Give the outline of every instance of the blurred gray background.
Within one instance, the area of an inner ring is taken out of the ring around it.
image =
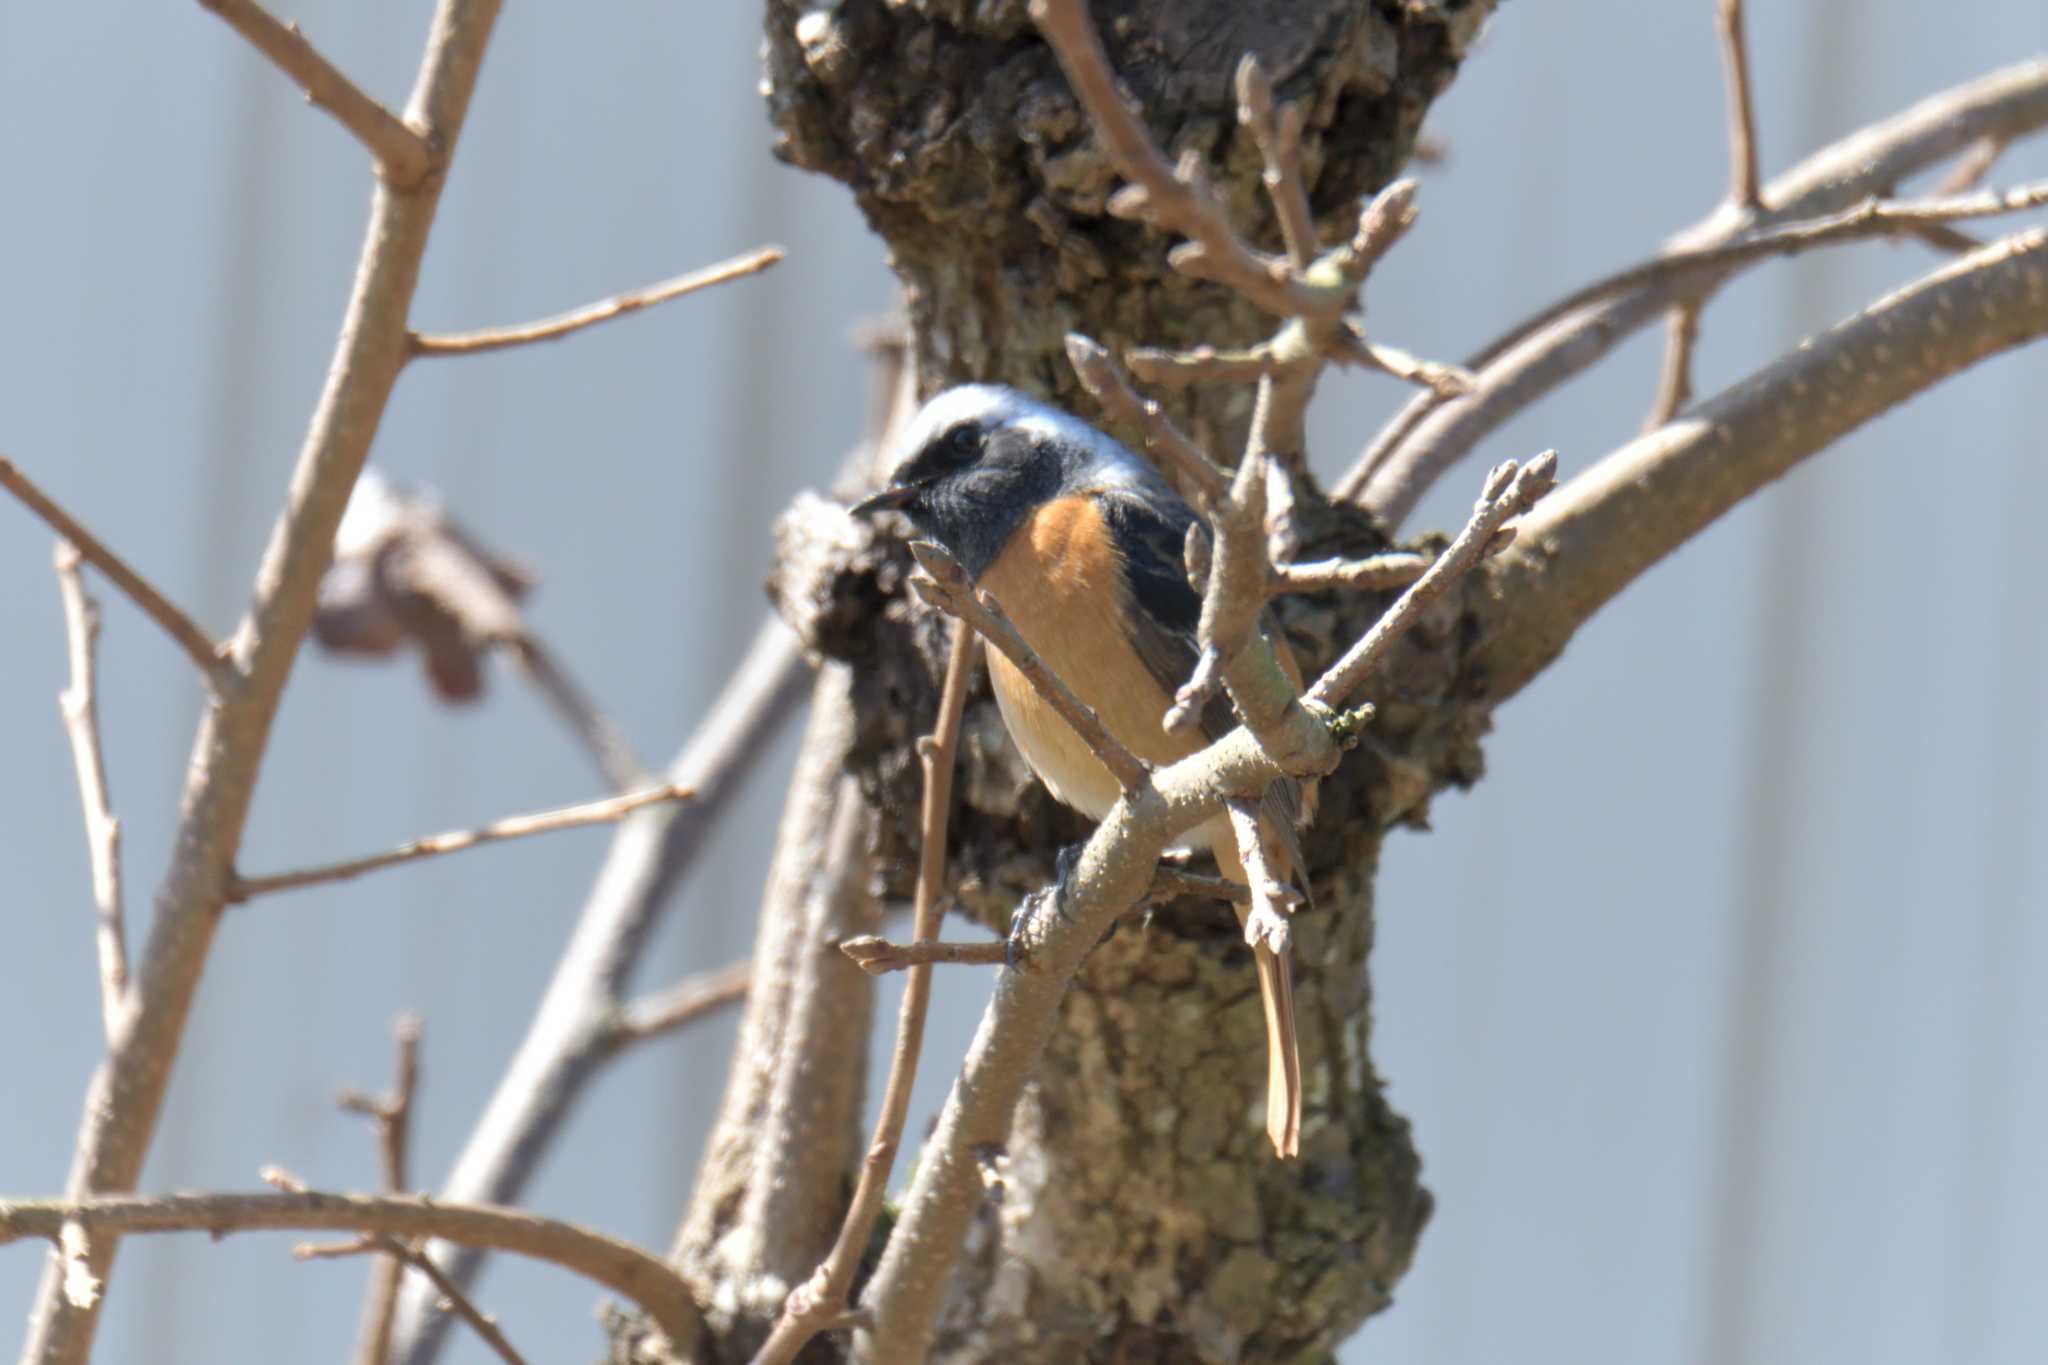
[[[1398,1107],[1413,1118],[1439,1211],[1393,1309],[1346,1347],[1346,1362],[2018,1362],[2048,1359],[2048,991],[2048,744],[2040,489],[2045,352],[2007,356],[1884,420],[1740,510],[1627,594],[1499,721],[1484,785],[1437,802],[1434,834],[1396,836],[1382,882],[1377,1051]],[[665,759],[689,733],[759,616],[769,520],[795,490],[824,478],[859,423],[867,381],[846,329],[892,300],[880,250],[839,188],[775,165],[755,92],[756,7],[728,4],[510,5],[499,28],[423,273],[416,322],[440,330],[538,317],[772,240],[791,248],[778,271],[550,346],[418,365],[402,380],[374,457],[397,477],[434,484],[475,531],[545,574],[532,615],[649,759]],[[277,73],[200,7],[0,4],[0,447],[218,632],[236,620],[327,361],[366,212],[366,158]],[[374,1186],[371,1136],[331,1104],[337,1085],[386,1085],[394,1013],[427,1013],[417,1171],[438,1182],[518,1039],[607,838],[587,830],[480,852],[233,910],[218,940],[145,1188],[249,1188],[270,1161],[323,1186]],[[1373,280],[1375,335],[1448,358],[1709,209],[1726,179],[1710,2],[1512,4],[1430,123],[1452,155],[1424,177],[1422,225]],[[99,1039],[84,839],[54,696],[66,676],[48,533],[12,504],[0,507],[0,1194],[57,1191]],[[287,695],[245,843],[244,868],[270,872],[599,793],[585,760],[516,678],[499,671],[481,706],[442,710],[406,666],[345,665],[308,652]],[[2040,1],[1815,0],[1752,7],[1764,169],[1926,94],[2048,48]],[[351,1342],[365,1263],[294,1264],[286,1236],[125,1242],[100,1351],[108,1362],[336,1361]],[[531,1194],[534,1207],[665,1247],[722,1080],[729,1019],[627,1057],[596,1088]],[[190,670],[150,623],[105,591],[102,715],[137,937],[166,852],[198,703]],[[1871,246],[1758,270],[1708,312],[1698,378],[1707,393],[1934,262],[1923,248]],[[781,752],[686,887],[643,985],[745,953],[788,752]],[[1636,429],[1658,362],[1647,338],[1489,443],[1487,461],[1555,445],[1573,473]],[[396,104],[412,82],[427,3],[300,1],[288,10],[341,67]],[[593,1356],[592,1289],[549,1269],[499,1262],[480,1295],[534,1360]],[[1329,379],[1315,421],[1317,465],[1334,474],[1405,393],[1376,376]],[[943,1096],[987,980],[947,973],[912,1133]],[[43,1249],[0,1249],[0,1332],[25,1312]],[[1449,479],[1414,525],[1457,519],[1477,470]],[[2048,175],[2040,146],[2011,153],[2000,178]],[[458,1331],[451,1360],[487,1358]]]

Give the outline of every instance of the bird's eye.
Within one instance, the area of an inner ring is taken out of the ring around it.
[[[946,466],[963,467],[974,459],[979,452],[981,432],[973,423],[964,423],[949,430],[942,443],[941,456]]]

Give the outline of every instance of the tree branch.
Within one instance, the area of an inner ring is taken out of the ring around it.
[[[229,902],[241,902],[260,895],[348,879],[386,867],[537,834],[616,822],[636,811],[658,803],[693,799],[695,791],[669,783],[651,789],[528,815],[510,817],[470,830],[445,832],[412,840],[385,852],[308,869],[256,877],[234,877],[226,894]]]
[[[1118,171],[1130,184],[1110,198],[1109,211],[1119,217],[1140,218],[1189,240],[1169,254],[1173,265],[1185,273],[1221,282],[1275,316],[1334,315],[1346,305],[1343,292],[1308,287],[1290,271],[1286,262],[1259,253],[1238,236],[1193,158],[1172,167],[1119,89],[1101,40],[1082,0],[1031,0],[1028,12],[1050,46]]]
[[[474,355],[521,345],[561,339],[575,332],[720,284],[764,271],[784,259],[784,249],[770,245],[641,289],[621,293],[584,307],[525,324],[448,334],[410,333],[410,352],[416,356]]]
[[[1717,0],[1716,17],[1723,58],[1729,124],[1730,184],[1728,200],[1737,210],[1752,211],[1761,208],[1759,161],[1746,45],[1742,0]]]
[[[716,1296],[729,1351],[746,1351],[765,1338],[791,1291],[809,1279],[839,1237],[850,1171],[860,1159],[874,985],[836,949],[846,938],[875,931],[879,916],[870,868],[877,818],[849,769],[861,734],[850,667],[831,662],[819,671],[808,724],[777,830],[753,957],[754,981],[719,1111],[672,1255],[702,1295]]]
[[[242,682],[226,650],[87,529],[31,482],[10,460],[0,456],[0,487],[5,487],[146,614],[167,632],[189,657],[218,697],[231,697]]]
[[[898,1028],[880,1110],[852,1198],[831,1250],[807,1282],[791,1293],[776,1327],[754,1357],[751,1365],[789,1365],[808,1342],[846,1310],[854,1277],[869,1246],[903,1133],[922,1045],[931,989],[931,968],[928,964],[911,966],[899,1012]],[[965,621],[956,621],[934,730],[917,745],[925,777],[921,813],[919,870],[914,895],[914,943],[936,942],[941,916],[940,896],[961,720],[975,662],[976,633]]]
[[[1887,409],[1992,354],[2048,335],[2048,227],[1999,241],[1888,296],[1655,432],[1646,433],[1575,478],[1524,522],[1518,543],[1495,566],[1502,620],[1479,654],[1491,698],[1506,699],[1527,683],[1607,600],[1738,502]]]
[[[1712,271],[1636,282],[1625,295],[1594,306],[1583,306],[1545,325],[1521,324],[1466,362],[1481,380],[1473,395],[1447,404],[1427,394],[1414,399],[1373,440],[1349,473],[1335,485],[1333,496],[1360,502],[1396,525],[1440,474],[1515,413],[1583,371],[1676,302],[1711,289],[1720,276]],[[1888,120],[1863,128],[1808,157],[1765,188],[1762,201],[1771,206],[1753,219],[1721,210],[1673,239],[1666,255],[1731,246],[1756,222],[1771,225],[1842,212],[1988,137],[2012,139],[2048,123],[2048,60],[2011,67],[1948,90]],[[1557,315],[1549,307],[1538,319]]]
[[[386,1192],[399,1195],[408,1189],[407,1164],[411,1114],[419,1078],[418,1056],[422,1025],[416,1015],[402,1014],[393,1026],[397,1052],[394,1089],[387,1097],[373,1097],[346,1090],[336,1100],[343,1109],[369,1117],[375,1125]],[[396,1239],[380,1237],[373,1239],[388,1255],[374,1266],[363,1309],[356,1354],[357,1365],[383,1365],[388,1360],[391,1326],[404,1264],[418,1256],[414,1248]]]
[[[1231,476],[1213,462],[1205,452],[1171,422],[1158,402],[1144,398],[1132,387],[1106,348],[1083,334],[1069,333],[1065,339],[1066,353],[1079,381],[1113,419],[1125,422],[1140,430],[1146,451],[1170,473],[1177,473],[1191,503],[1202,510],[1227,492]]]
[[[198,0],[201,5],[224,20],[304,90],[309,101],[330,113],[374,156],[384,180],[401,190],[417,187],[435,166],[434,150],[427,138],[398,118],[329,63],[300,32],[296,23],[282,22],[252,0]]]
[[[609,1045],[612,1050],[661,1037],[722,1008],[744,1000],[751,985],[752,964],[742,960],[711,971],[696,973],[670,986],[622,1005],[615,1015]]]
[[[659,915],[711,832],[785,724],[800,713],[810,673],[791,630],[769,616],[693,736],[671,762],[666,775],[672,783],[698,792],[695,802],[648,807],[619,826],[531,1023],[437,1197],[452,1201],[508,1204],[517,1201],[586,1087],[618,1049],[623,991]],[[433,1311],[431,1295],[409,1284],[401,1295],[392,1359],[418,1365],[430,1358],[447,1327],[447,1317]],[[467,1246],[439,1246],[428,1251],[458,1285],[472,1284],[484,1252]]]
[[[514,1348],[494,1318],[486,1314],[427,1257],[410,1242],[384,1234],[365,1234],[338,1244],[300,1244],[293,1253],[300,1260],[336,1259],[372,1253],[388,1259],[379,1266],[389,1265],[394,1286],[399,1271],[409,1266],[425,1277],[452,1309],[508,1365],[524,1365],[524,1357]],[[358,1365],[382,1365],[384,1354],[366,1355],[359,1352]]]
[[[1651,409],[1643,425],[1643,431],[1652,430],[1668,422],[1691,400],[1693,393],[1692,364],[1700,323],[1700,306],[1691,300],[1674,304],[1666,315],[1667,327],[1666,345],[1657,389]]]
[[[376,187],[358,270],[328,377],[299,456],[287,500],[253,584],[251,606],[231,649],[243,685],[215,696],[204,713],[188,774],[172,861],[158,892],[151,931],[136,977],[136,1008],[90,1085],[67,1191],[74,1197],[132,1189],[147,1154],[227,891],[269,732],[296,653],[309,627],[340,517],[406,355],[406,317],[445,176],[428,175],[409,191],[388,179]],[[453,155],[499,5],[497,0],[440,0],[407,116],[446,157]],[[38,1292],[22,1358],[38,1365],[81,1365],[91,1350],[99,1311],[63,1294],[63,1267],[51,1266]],[[116,1238],[94,1237],[84,1267],[94,1280],[105,1282]]]
[[[1147,767],[1124,746],[1021,637],[991,593],[976,590],[957,561],[946,550],[930,542],[914,542],[911,548],[924,574],[912,577],[910,586],[929,604],[973,629],[1006,657],[1030,681],[1090,748],[1126,792],[1141,786],[1147,781]]]
[[[680,1277],[651,1253],[578,1226],[518,1210],[409,1197],[309,1192],[100,1197],[83,1200],[0,1201],[0,1245],[32,1236],[56,1243],[67,1224],[78,1226],[98,1246],[123,1233],[202,1231],[216,1237],[244,1230],[354,1230],[400,1237],[438,1237],[522,1255],[562,1267],[629,1298],[645,1309],[681,1354],[693,1351],[702,1332],[698,1310]]]
[[[842,952],[869,975],[881,975],[900,970],[920,969],[937,964],[977,965],[1004,965],[1008,959],[1009,947],[1001,941],[961,943],[921,939],[907,944],[895,943],[873,934],[848,938],[839,945]]]
[[[131,1005],[121,876],[120,825],[112,813],[100,741],[97,711],[97,647],[100,628],[99,605],[87,594],[79,570],[80,554],[68,541],[59,541],[53,558],[67,625],[71,681],[58,700],[74,759],[88,847],[95,909],[100,993],[105,1034],[111,1046]]]

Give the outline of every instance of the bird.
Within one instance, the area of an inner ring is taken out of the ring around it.
[[[930,398],[903,431],[889,483],[849,509],[860,517],[893,510],[958,560],[979,589],[990,591],[1025,641],[1130,751],[1154,767],[1178,761],[1235,728],[1237,720],[1226,697],[1212,697],[1193,733],[1169,734],[1163,716],[1197,664],[1201,600],[1183,569],[1186,537],[1201,518],[1149,462],[1083,420],[1007,386],[968,383]],[[1095,754],[1005,655],[989,650],[991,687],[1009,734],[1026,762],[1055,798],[1092,819],[1102,819],[1121,794],[1119,784]],[[1302,1085],[1290,962],[1261,941],[1252,943],[1268,1041],[1267,1134],[1279,1157],[1299,1155]],[[1296,832],[1314,793],[1285,778],[1270,785],[1259,805],[1259,826],[1270,864],[1306,901],[1305,868]],[[1249,883],[1226,813],[1185,835],[1183,850],[1213,852],[1222,876]],[[1261,626],[1294,684],[1300,672],[1269,618]]]

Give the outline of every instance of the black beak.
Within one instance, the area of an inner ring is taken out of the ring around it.
[[[896,485],[879,491],[853,505],[849,510],[852,516],[865,517],[884,510],[900,510],[917,500],[920,491],[915,487],[908,485]]]

